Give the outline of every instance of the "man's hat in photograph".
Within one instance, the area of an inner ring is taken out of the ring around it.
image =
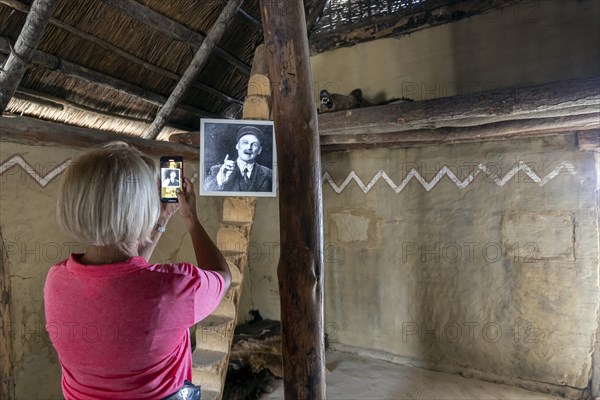
[[[254,126],[243,126],[238,132],[236,138],[236,143],[239,142],[240,138],[248,134],[253,135],[258,139],[262,146],[263,142],[263,135],[260,129],[259,129]]]

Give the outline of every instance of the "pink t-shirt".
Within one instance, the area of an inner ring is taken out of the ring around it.
[[[150,264],[142,257],[134,257],[120,263],[100,265],[83,265],[77,261],[82,254],[72,254],[69,258],[53,266],[48,273],[44,289],[46,328],[58,355],[62,370],[62,389],[66,400],[109,399],[160,399],[178,390],[186,379],[191,381],[192,360],[190,346],[189,327],[206,317],[216,309],[224,294],[224,281],[219,273],[199,269],[190,263],[168,264]]]

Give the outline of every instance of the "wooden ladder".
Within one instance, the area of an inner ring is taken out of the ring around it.
[[[256,204],[256,198],[246,197],[228,197],[223,200],[223,216],[217,235],[216,243],[226,258],[232,273],[232,283],[222,302],[214,313],[196,325],[195,336],[195,349],[193,353],[193,383],[202,386],[202,400],[218,400],[222,398],[232,340],[237,320],[237,311],[239,304],[243,279],[248,263],[248,251]],[[264,45],[260,45],[256,50],[243,111],[243,119],[269,120],[271,111],[270,90]]]

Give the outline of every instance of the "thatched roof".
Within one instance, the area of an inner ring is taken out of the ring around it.
[[[115,3],[126,4],[126,0],[111,1],[91,0],[59,0],[50,22],[37,51],[54,56],[50,65],[41,66],[35,58],[20,84],[17,92],[6,109],[5,114],[19,114],[69,124],[135,135],[140,135],[156,115],[161,101],[167,98],[188,66],[201,41],[209,32],[227,2],[216,0],[144,0],[138,4],[175,22],[179,28],[166,32],[147,22],[131,16],[125,10],[116,8]],[[263,41],[258,0],[246,0],[234,18],[206,65],[196,78],[194,86],[187,91],[181,104],[158,139],[164,138],[174,131],[198,130],[200,116],[227,118],[240,117],[255,48]],[[1,0],[0,5],[0,66],[6,58],[23,27],[31,0]],[[126,85],[118,85],[124,90],[117,90],[108,84],[79,77],[61,71],[58,67],[71,64],[83,67],[134,86],[138,95],[127,94]],[[304,1],[308,15],[321,4],[320,0]],[[188,37],[175,37],[182,30]]]
[[[31,63],[5,111],[5,115],[22,115],[66,124],[131,135],[140,136],[146,131],[190,64],[192,58],[224,9],[227,0],[57,0],[56,7]],[[312,53],[386,36],[401,34],[472,15],[493,7],[503,6],[517,0],[376,0],[304,0],[305,11]],[[174,132],[198,132],[200,117],[227,118],[240,118],[255,49],[264,40],[260,19],[259,0],[245,0],[203,68],[156,139],[166,139]],[[24,25],[32,0],[0,0],[0,66],[6,60]]]

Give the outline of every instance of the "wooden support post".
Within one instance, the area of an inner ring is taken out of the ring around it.
[[[8,259],[1,232],[0,230],[0,399],[14,400],[15,396],[15,389],[14,372],[12,352],[11,316],[10,311],[11,287]]]
[[[32,5],[21,32],[5,63],[0,73],[0,114],[4,111],[22,79],[33,57],[34,52],[38,46],[43,36],[50,18],[56,6],[56,0],[35,0]]]
[[[282,347],[285,399],[321,400],[325,398],[324,342],[323,315],[323,239],[321,173],[319,141],[316,108],[311,88],[311,76],[303,1],[299,0],[280,1],[260,0],[270,80],[273,86],[273,112],[275,124],[278,163],[281,253],[278,268],[279,288],[281,303]]]
[[[225,7],[212,27],[209,33],[196,53],[192,61],[175,88],[164,105],[157,114],[153,122],[143,136],[150,139],[155,139],[166,124],[168,118],[173,112],[194,79],[198,73],[202,70],[209,58],[211,53],[224,34],[227,27],[237,12],[243,0],[229,0]]]

